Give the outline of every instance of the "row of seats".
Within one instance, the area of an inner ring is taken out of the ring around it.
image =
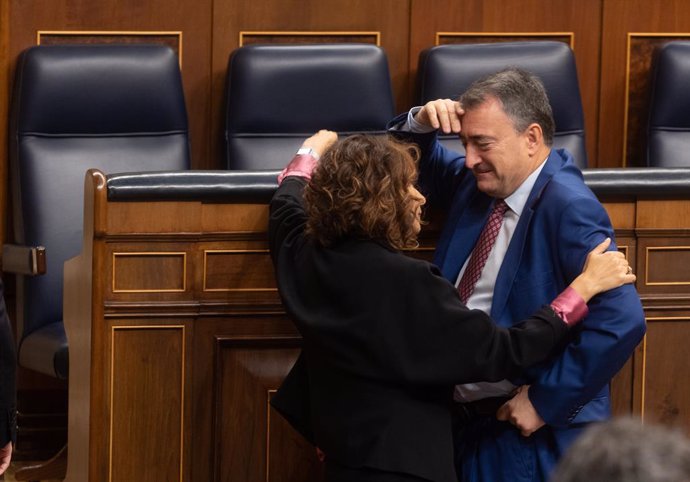
[[[242,47],[232,54],[228,68],[226,119],[226,160],[228,169],[275,168],[284,163],[284,153],[296,149],[305,137],[319,128],[326,128],[340,132],[368,131],[381,132],[393,115],[394,107],[387,61],[383,51],[373,45],[295,45],[293,46],[267,45]],[[415,103],[419,105],[436,98],[456,98],[477,78],[509,66],[518,66],[536,73],[543,81],[554,110],[556,125],[555,146],[570,149],[581,168],[587,165],[584,135],[584,119],[573,53],[568,46],[560,42],[545,41],[437,46],[422,52],[419,63],[418,88]],[[464,151],[457,136],[446,136],[442,142],[457,150]]]
[[[62,263],[81,251],[83,178],[87,168],[97,168],[105,172],[184,170],[190,167],[190,144],[186,109],[178,60],[171,48],[153,45],[39,46],[26,50],[19,58],[14,86],[11,123],[10,169],[15,243],[21,246],[45,246],[47,250],[45,275],[35,276],[33,265],[17,281],[17,324],[20,337],[19,360],[21,365],[62,379],[68,376],[67,341],[62,320]],[[234,52],[228,64],[225,165],[229,170],[274,169],[284,166],[286,155],[297,150],[303,139],[322,127],[346,134],[354,132],[382,133],[395,112],[387,60],[382,48],[364,44],[335,44],[331,45],[271,45],[242,47]],[[572,51],[565,45],[557,42],[530,42],[514,44],[436,47],[422,54],[419,101],[456,96],[476,77],[510,64],[520,65],[542,75],[557,115],[558,143],[571,149],[582,166],[586,165],[582,111]],[[21,251],[14,247],[3,254],[5,267],[36,257],[35,252]],[[13,263],[10,254],[19,252],[20,262]],[[457,139],[444,140],[461,148]]]
[[[21,277],[16,291],[20,305],[17,312],[21,341],[19,356],[21,365],[61,378],[67,378],[67,343],[62,322],[62,264],[81,250],[83,175],[87,168],[98,168],[106,172],[182,170],[190,168],[188,122],[177,56],[168,47],[149,45],[41,46],[26,50],[19,59],[14,89],[11,122],[11,170],[14,233],[17,244],[48,247],[46,275]],[[242,47],[233,53],[228,64],[225,139],[225,165],[229,170],[278,169],[309,134],[323,127],[345,134],[356,132],[382,133],[395,112],[387,60],[382,48],[361,44],[311,45],[259,45]],[[512,64],[533,71],[542,78],[554,110],[556,125],[555,147],[568,147],[581,167],[587,166],[584,133],[584,120],[573,53],[565,43],[547,41],[437,46],[421,53],[416,104],[443,97],[457,97],[474,79]],[[690,120],[680,78],[688,78],[690,42],[674,42],[661,50],[657,63],[649,147],[651,164],[664,166],[683,158]],[[442,141],[462,151],[456,136]],[[3,259],[10,265],[9,253]]]

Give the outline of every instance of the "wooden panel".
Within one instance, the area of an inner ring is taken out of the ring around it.
[[[690,272],[688,268],[690,261],[690,246],[687,238],[667,237],[644,237],[638,239],[638,255],[636,272],[638,277],[637,283],[638,291],[643,295],[686,296],[690,284]]]
[[[194,269],[190,258],[194,255],[191,247],[185,242],[171,243],[166,239],[148,240],[134,238],[129,242],[120,241],[106,244],[105,256],[109,258],[103,269],[107,300],[111,302],[133,302],[146,300],[169,301],[181,301],[193,299],[194,293]]]
[[[630,134],[630,149],[639,149],[638,139],[639,129],[644,122],[644,96],[634,99],[626,116],[626,86],[629,78],[631,80],[631,92],[645,87],[640,83],[648,76],[648,55],[649,44],[642,43],[633,46],[636,50],[630,72],[627,67],[628,35],[635,32],[658,33],[673,36],[690,32],[690,3],[684,0],[670,0],[662,2],[651,2],[647,0],[608,0],[603,3],[603,28],[601,40],[601,75],[598,144],[599,167],[619,167],[625,165],[625,146],[626,118],[631,119],[630,126],[627,130]],[[631,152],[632,159],[641,159],[642,152]]]
[[[626,363],[620,371],[614,377],[611,383],[611,390],[612,412],[615,416],[626,416],[631,414],[633,409],[633,381],[635,377],[634,372],[634,365],[632,357]]]
[[[645,231],[672,230],[686,230],[690,228],[690,200],[651,200],[640,200],[637,204],[637,215],[636,226],[638,230]]]
[[[182,252],[113,252],[112,289],[113,293],[124,293],[131,292],[135,293],[152,292],[182,292],[186,290],[186,268],[187,264],[186,253]]]
[[[273,266],[268,249],[254,251],[248,250],[204,250],[204,291],[268,290],[276,291],[277,289],[273,273]]]
[[[231,482],[282,481],[302,482],[322,480],[319,466],[312,447],[273,411],[269,405],[270,398],[295,361],[299,351],[297,339],[233,339],[219,338],[217,342],[217,361],[215,419],[216,440],[214,457],[215,481]],[[228,433],[234,433],[233,437],[223,436]]]
[[[629,201],[625,202],[619,201],[607,201],[602,203],[608,214],[612,224],[617,230],[630,230],[635,227],[636,219],[636,203]]]
[[[657,421],[678,428],[690,431],[690,377],[687,367],[687,351],[690,338],[690,316],[669,318],[648,318],[648,329],[645,354],[645,364],[642,414],[645,421]]]
[[[130,482],[134,480],[142,482],[183,481],[183,427],[185,396],[185,329],[183,325],[169,326],[113,326],[112,339],[111,384],[111,416],[110,420],[111,446],[109,481],[118,482]]]
[[[369,32],[380,32],[380,44],[387,53],[397,110],[401,111],[409,107],[409,86],[407,68],[409,29],[410,0],[340,0],[293,2],[278,0],[269,0],[259,3],[250,3],[239,0],[215,0],[213,20],[212,101],[212,123],[214,127],[213,136],[215,143],[212,153],[222,158],[222,141],[226,70],[230,53],[239,46],[240,32],[341,32],[364,33],[371,39]],[[261,39],[272,42],[281,40],[281,35]],[[292,41],[294,36],[287,35],[282,40]]]
[[[575,53],[585,118],[587,149],[591,167],[597,167],[596,144],[596,135],[598,128],[598,111],[599,95],[598,91],[601,18],[599,14],[604,0],[562,0],[558,2],[545,2],[538,0],[469,0],[462,2],[451,0],[412,0],[409,65],[411,76],[416,76],[417,64],[419,52],[434,45],[438,32],[469,32],[473,34],[486,33],[494,38],[497,33],[511,34],[518,38],[524,35],[528,37],[551,32],[573,32]]]
[[[645,255],[646,254],[644,283],[648,286],[690,286],[690,246],[647,246]]]

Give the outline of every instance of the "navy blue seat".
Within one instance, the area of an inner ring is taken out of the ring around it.
[[[357,132],[384,133],[387,122],[394,116],[394,106],[386,55],[381,48],[366,44],[311,44],[307,45],[252,45],[239,48],[231,54],[227,71],[225,145],[226,165],[228,169],[273,169],[283,167],[291,152],[296,151],[304,139],[320,129],[330,129],[344,135]]]
[[[10,160],[15,246],[5,246],[5,266],[21,266],[22,259],[33,259],[33,266],[16,271],[24,274],[17,277],[17,318],[20,343],[18,357],[22,366],[62,379],[68,377],[68,348],[62,316],[63,292],[63,262],[80,253],[82,243],[84,174],[88,168],[98,168],[106,172],[188,169],[190,164],[187,117],[177,55],[169,48],[155,45],[106,45],[74,46],[37,46],[24,51],[18,61],[12,101]],[[46,255],[45,274],[37,275],[35,251],[33,257],[30,247],[44,246]],[[12,260],[11,254],[17,255],[20,261]]]
[[[584,128],[584,117],[573,51],[565,43],[553,41],[526,41],[486,44],[458,44],[435,46],[420,53],[418,71],[418,91],[417,100],[419,105],[438,98],[458,98],[474,80],[508,67],[518,67],[536,74],[543,82],[553,110],[556,129],[554,140],[554,148],[566,148],[573,154],[576,164],[582,168],[587,167],[587,159]],[[460,152],[464,150],[457,136],[442,136],[442,142],[449,147]]]
[[[672,41],[663,46],[655,53],[650,104],[650,114],[648,122],[647,165],[653,167],[690,167],[690,94],[687,87],[690,82],[690,41]]]

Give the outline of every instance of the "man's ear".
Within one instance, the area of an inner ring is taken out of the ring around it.
[[[543,145],[543,133],[542,129],[540,125],[536,123],[531,123],[527,128],[525,132],[526,140],[528,148],[529,153],[532,154],[536,153]]]

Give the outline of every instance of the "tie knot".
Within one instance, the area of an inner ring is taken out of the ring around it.
[[[508,208],[508,206],[504,199],[497,199],[495,202],[493,209],[493,213],[495,213],[499,215],[504,215]]]

